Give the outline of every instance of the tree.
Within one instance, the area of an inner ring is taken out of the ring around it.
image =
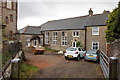
[[[109,20],[106,21],[107,25],[107,30],[104,32],[106,33],[105,37],[107,42],[113,42],[115,40],[120,38],[120,3],[119,1],[118,8],[115,8],[111,13],[109,16]]]

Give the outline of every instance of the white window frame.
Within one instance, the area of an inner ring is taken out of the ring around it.
[[[96,50],[99,50],[99,42],[97,41],[92,41],[92,48],[90,49],[93,49],[93,43],[96,42],[98,43],[98,49]]]
[[[26,38],[26,47],[29,47],[30,45],[30,38]]]
[[[74,47],[73,44],[75,42],[75,48],[77,46],[76,41],[74,41],[72,43],[72,47]]]
[[[49,32],[45,32],[45,44],[49,44]]]
[[[73,37],[79,37],[79,31],[77,31],[73,31],[72,34]],[[75,32],[75,36],[74,33],[74,32]],[[77,33],[77,32],[78,32],[78,36]]]
[[[67,32],[62,31],[64,32],[64,37],[61,32],[61,45],[63,46],[67,46]],[[66,43],[66,44],[65,45],[65,43]]]
[[[11,0],[7,0],[7,8],[12,9],[12,1]]]
[[[52,37],[53,41],[52,40],[53,45],[56,45],[57,43],[57,35],[56,34],[57,32],[53,32],[53,38]],[[54,34],[55,33],[55,36]]]
[[[33,41],[33,46],[36,47],[37,45],[37,40],[35,38]],[[36,41],[36,46],[35,44]]]
[[[99,31],[99,27],[92,27],[92,35],[99,35]],[[98,28],[98,31],[95,31],[94,28]],[[93,33],[95,32],[98,32],[97,34]]]

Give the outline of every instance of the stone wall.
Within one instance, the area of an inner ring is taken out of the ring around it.
[[[11,68],[12,64],[11,62],[3,74],[3,77],[1,78],[10,78],[11,72]],[[23,52],[21,51],[19,51],[15,57],[14,60],[16,58],[20,58],[21,60],[20,56],[21,57]]]
[[[16,32],[17,22],[16,24],[17,17],[16,19],[16,14],[17,14],[15,10],[10,9],[6,8],[3,7],[2,10],[2,15],[3,13],[2,18],[3,24],[6,25],[6,29],[5,27],[6,33],[8,33],[9,35],[10,31]],[[13,22],[10,21],[10,15],[14,16],[13,17]],[[8,17],[9,21],[8,20],[8,24],[5,23],[6,17]]]
[[[35,47],[33,44],[33,40],[30,41],[30,46],[27,46],[26,43],[26,38],[30,38],[30,39],[34,36],[36,35],[27,35],[23,34],[23,36],[21,33],[20,38],[20,39],[22,43],[22,47],[23,51],[25,51],[29,52],[27,51],[31,52],[31,46]],[[42,35],[38,35],[41,39],[40,45],[37,39],[37,45],[39,46],[43,46],[43,36]]]
[[[72,46],[72,42],[75,41],[80,41],[84,49],[85,45],[85,30],[63,30],[59,31],[46,31],[49,32],[49,45],[48,43],[49,46],[48,47],[52,49],[59,50],[66,50],[67,48]],[[62,37],[62,33],[63,31],[67,33],[67,45],[62,45],[62,41],[61,43]],[[57,32],[57,43],[55,46],[53,43],[53,32]],[[73,31],[78,31],[79,33],[79,37],[73,37],[72,33],[73,35]]]
[[[87,26],[86,37],[86,50],[91,49],[92,49],[92,42],[95,41],[99,42],[99,49],[103,51],[105,54],[106,52],[106,43],[105,34],[106,26],[100,26],[99,29],[99,35],[92,35],[92,26],[88,27]]]
[[[118,73],[118,77],[120,80],[120,40],[116,40],[116,41],[110,44],[110,57],[114,57],[112,56],[117,57],[118,57],[119,61],[118,59],[118,71],[117,69]]]

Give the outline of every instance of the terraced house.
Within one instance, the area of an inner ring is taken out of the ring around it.
[[[76,46],[76,42],[79,41],[80,41],[84,49],[99,49],[104,51],[105,53],[106,49],[106,44],[105,35],[106,25],[105,21],[108,19],[108,15],[111,14],[107,11],[105,11],[101,14],[96,14],[94,15],[92,10],[90,8],[89,13],[89,15],[82,16],[71,18],[64,19],[58,20],[49,21],[40,26],[40,31],[44,34],[44,38],[45,42],[44,40],[45,46],[46,46],[53,49],[60,50],[65,50],[69,47],[73,46],[74,47]]]

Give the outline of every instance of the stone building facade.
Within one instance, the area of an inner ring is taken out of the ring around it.
[[[87,27],[86,30],[86,50],[91,49],[99,49],[103,51],[105,54],[106,52],[106,48],[107,50],[106,46],[107,48],[106,43],[107,43],[105,38],[105,34],[106,26],[89,26],[91,27]],[[98,32],[94,33],[93,29],[95,28],[98,29]]]
[[[105,21],[108,20],[108,15],[111,14],[107,11],[105,11],[101,14],[93,14],[93,12],[90,8],[89,13],[89,15],[88,15],[77,17],[70,18],[58,20],[49,21],[45,23],[40,26],[39,25],[40,30],[43,35],[43,41],[44,39],[43,43],[44,43],[46,47],[48,47],[52,49],[59,50],[65,50],[69,47],[72,47],[70,46],[76,47],[78,41],[79,42],[80,42],[82,46],[82,48],[86,50],[91,49],[97,49],[101,50],[106,53],[106,44],[105,35],[106,25]]]
[[[22,43],[23,51],[31,51],[32,47],[44,46],[42,45],[44,45],[43,42],[43,38],[44,40],[43,35],[40,30],[40,27],[30,26],[28,26],[24,28],[20,30],[19,29],[20,35],[20,39]]]
[[[13,1],[9,0],[1,0],[3,1],[2,4],[2,25],[6,25],[5,31],[7,35],[8,34],[14,33],[13,34],[17,31],[17,0],[11,0]]]
[[[84,47],[82,48],[85,48],[85,42],[84,44],[85,39],[84,35],[85,37],[85,30],[62,30],[60,31],[46,31],[44,32],[45,36],[45,45],[50,48],[52,49],[61,50],[65,50],[69,47],[74,46],[76,46],[76,42],[78,41],[82,43],[80,44]],[[54,33],[57,33],[56,39],[57,37],[56,41],[57,40],[56,42],[54,39]],[[75,34],[77,33],[77,35],[76,35],[72,35],[74,34],[75,31]],[[50,35],[45,35],[48,34]]]

